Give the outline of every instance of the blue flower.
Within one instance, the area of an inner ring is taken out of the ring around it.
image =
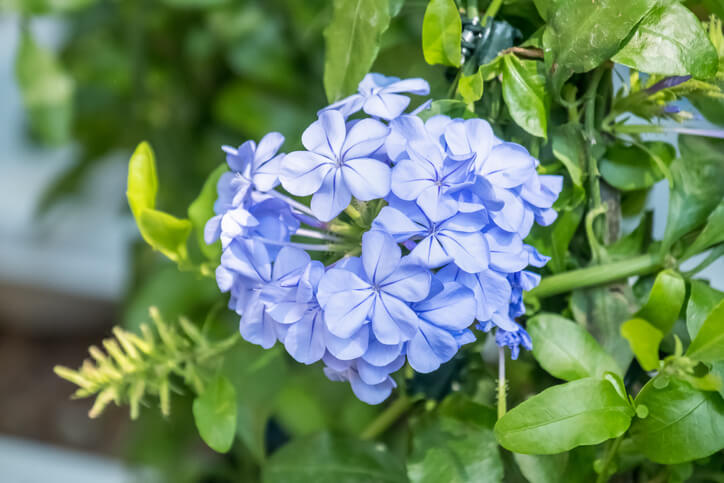
[[[276,155],[285,138],[279,133],[273,132],[264,136],[257,146],[255,142],[251,140],[244,142],[238,149],[228,146],[221,147],[227,154],[227,162],[232,171],[238,173],[244,178],[252,183],[257,190],[264,192],[271,190],[278,184],[278,178],[281,161],[285,155]]]
[[[406,109],[410,102],[410,98],[399,93],[410,93],[420,95],[429,95],[429,84],[423,79],[417,78],[402,80],[396,77],[388,77],[380,74],[370,73],[365,76],[359,85],[359,92],[337,102],[325,108],[320,113],[326,110],[338,110],[345,118],[357,112],[361,109],[371,116],[389,120],[396,118]]]
[[[452,262],[466,272],[477,273],[487,268],[490,258],[488,244],[481,230],[485,225],[486,219],[478,214],[472,213],[458,213],[439,222],[434,222],[413,202],[390,199],[390,205],[383,208],[373,223],[373,227],[388,232],[399,242],[419,238],[409,257],[429,268],[437,268]]]
[[[412,368],[421,373],[426,373],[434,371],[442,364],[450,360],[458,351],[461,345],[474,341],[474,336],[468,328],[474,321],[476,308],[474,296],[471,290],[456,282],[441,282],[435,279],[428,299],[411,305],[413,309],[420,319],[418,331],[408,344],[407,351],[407,358]]]
[[[414,335],[419,320],[407,303],[423,300],[429,292],[431,276],[429,271],[420,266],[401,259],[401,250],[390,235],[382,231],[374,230],[363,234],[361,263],[356,266],[350,264],[343,268],[331,268],[323,277],[319,287],[318,298],[323,309],[326,323],[331,333],[340,338],[352,337],[369,323],[376,339],[383,344],[394,345],[409,339]]]
[[[404,355],[400,355],[387,365],[371,372],[362,360],[346,361],[337,359],[327,353],[323,360],[326,365],[324,369],[325,374],[330,380],[349,382],[353,391],[357,398],[369,404],[378,404],[387,399],[397,384],[389,375],[401,368],[405,360]]]
[[[485,322],[490,321],[496,312],[507,313],[512,295],[512,288],[506,276],[492,269],[487,269],[475,274],[471,274],[463,271],[451,264],[444,267],[437,272],[438,278],[443,281],[455,281],[472,290],[476,304],[475,317],[478,321]]]
[[[359,200],[366,201],[386,196],[390,186],[390,168],[388,164],[374,157],[375,152],[382,146],[389,130],[383,123],[372,119],[365,119],[348,126],[340,112],[333,110],[321,112],[318,120],[308,127],[302,135],[302,143],[308,151],[295,151],[285,157],[281,173],[281,182],[285,189],[294,195],[303,196],[312,195],[311,209],[315,216],[323,221],[329,221],[345,209],[349,203],[352,195]]]

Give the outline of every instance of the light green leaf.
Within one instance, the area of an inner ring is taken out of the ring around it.
[[[207,221],[215,215],[213,207],[217,197],[217,185],[218,181],[223,174],[228,171],[226,163],[218,166],[209,176],[205,182],[199,195],[188,207],[188,215],[193,227],[200,249],[207,258],[211,260],[218,261],[221,254],[221,247],[220,240],[211,245],[206,244],[204,236],[204,231]]]
[[[653,461],[664,464],[674,464],[705,457],[724,447],[724,440],[721,436],[724,432],[724,401],[717,393],[697,391],[684,382],[672,378],[664,388],[656,388],[655,378],[647,383],[637,396],[635,401],[637,405],[645,405],[650,412],[645,419],[638,419],[632,424],[630,433],[636,448]]]
[[[724,360],[724,301],[720,301],[707,316],[703,323],[700,327],[696,336],[691,343],[686,353],[687,356],[693,359],[710,362]]]
[[[553,67],[560,78],[564,79],[574,72],[586,72],[598,66],[617,52],[632,30],[657,2],[653,0],[599,0],[595,1],[562,0],[555,2],[555,9],[548,9],[549,17],[543,41],[547,65]]]
[[[443,401],[437,413],[430,414],[412,427],[412,453],[408,462],[408,473],[410,481],[418,483],[435,483],[439,482],[462,483],[477,481],[495,482],[503,479],[503,466],[492,427],[495,421],[494,409],[474,403],[460,394],[452,394]]]
[[[574,185],[578,187],[582,187],[583,181],[583,166],[585,155],[582,134],[579,124],[564,124],[555,128],[552,137],[552,147],[554,156],[565,166]]]
[[[263,483],[337,483],[342,482],[349,483],[386,482],[395,483],[408,481],[403,464],[382,446],[374,443],[341,436],[333,436],[327,433],[323,433],[310,437],[295,439],[274,453],[263,468],[262,479]]]
[[[466,103],[471,104],[479,100],[483,94],[484,85],[482,67],[480,67],[476,73],[468,76],[462,76],[459,81],[458,90],[463,99]]]
[[[462,23],[454,0],[431,0],[425,11],[422,29],[422,39],[423,53],[425,60],[428,64],[439,64],[459,67],[461,63],[461,41]]]
[[[170,259],[178,263],[187,259],[188,254],[186,244],[192,228],[191,222],[186,219],[180,219],[166,213],[157,210],[146,208],[141,211],[140,217],[137,221],[138,228],[147,243]]]
[[[690,295],[686,310],[686,321],[687,327],[691,340],[695,339],[701,326],[708,315],[720,301],[724,300],[724,293],[709,286],[706,282],[699,280],[690,280]]]
[[[667,221],[662,248],[668,248],[686,234],[702,225],[724,197],[724,183],[716,183],[710,181],[724,179],[724,140],[682,135],[678,137],[681,157],[672,163],[671,168],[674,184],[670,197]]]
[[[232,446],[236,431],[237,415],[235,390],[227,378],[219,374],[205,387],[203,392],[195,398],[192,409],[197,428],[202,438],[210,448],[221,453],[227,452]]]
[[[721,201],[714,210],[708,217],[705,226],[691,245],[686,250],[682,258],[686,258],[695,255],[716,244],[724,242],[724,201]]]
[[[718,55],[699,19],[686,7],[677,2],[671,2],[653,8],[649,14],[643,19],[626,45],[613,57],[613,61],[650,74],[673,75],[691,75],[698,78],[708,78],[716,74],[718,67]]]
[[[20,42],[15,62],[15,72],[17,81],[21,91],[24,106],[27,111],[32,132],[41,142],[49,144],[62,144],[70,138],[73,114],[73,103],[74,81],[65,71],[54,54],[36,43],[29,30],[25,29],[21,35]]]
[[[585,378],[549,388],[525,401],[505,414],[495,425],[495,432],[500,444],[511,451],[522,453],[543,454],[554,454],[569,450],[577,446],[597,444],[619,436],[627,430],[634,412],[627,400],[622,397],[610,381],[594,378]]]
[[[465,102],[459,100],[447,99],[442,99],[440,100],[436,100],[432,102],[430,108],[420,113],[420,117],[424,120],[439,114],[443,114],[452,117],[459,117],[468,118],[475,115],[469,111]]]
[[[664,174],[652,156],[657,156],[662,164],[668,166],[672,161],[675,155],[675,150],[672,145],[662,142],[648,142],[643,144],[647,151],[636,145],[628,146],[617,144],[609,148],[605,157],[599,162],[599,168],[602,176],[609,184],[622,191],[631,191],[649,188],[659,181],[664,178]]]
[[[379,52],[381,35],[387,30],[390,20],[390,8],[388,0],[333,0],[334,9],[331,22],[324,31],[326,46],[324,77],[324,84],[328,100],[333,102],[356,91],[359,83],[368,72]]]
[[[682,277],[677,272],[667,269],[658,273],[651,290],[647,301],[641,309],[636,313],[636,317],[644,319],[658,329],[665,335],[670,331],[677,319],[684,301],[685,293],[685,283]]]
[[[156,196],[158,188],[158,182],[154,152],[149,144],[144,141],[139,144],[130,159],[129,163],[126,195],[132,212],[137,222],[140,218],[142,210],[149,208],[151,209],[155,208]]]
[[[659,346],[663,338],[662,332],[642,318],[635,318],[625,322],[621,327],[621,334],[628,340],[632,350],[642,368],[647,371],[651,371],[659,367]]]
[[[581,326],[569,320],[557,315],[544,313],[531,318],[526,327],[532,340],[534,356],[545,370],[555,377],[569,381],[589,377],[600,377],[606,372],[612,372],[621,375],[621,370],[613,359],[605,352],[594,338]]]
[[[595,459],[596,455],[594,447],[580,447],[567,452],[551,455],[532,455],[515,453],[514,458],[521,472],[529,483],[588,483],[596,477],[591,462]]]
[[[521,127],[529,133],[535,136],[546,138],[547,134],[547,124],[550,105],[550,100],[545,85],[545,77],[538,72],[539,63],[531,60],[521,60],[512,54],[504,55],[502,90],[504,99],[513,120]]]

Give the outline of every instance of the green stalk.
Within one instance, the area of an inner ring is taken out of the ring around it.
[[[391,426],[412,406],[416,399],[401,393],[400,397],[391,404],[372,421],[363,431],[360,435],[360,439],[370,440],[374,439],[385,432]]]
[[[632,276],[650,274],[662,268],[664,264],[663,259],[657,255],[647,254],[620,261],[578,269],[543,278],[539,286],[530,291],[529,295],[534,297],[543,298],[565,293],[578,288],[583,288],[612,282]]]
[[[495,17],[502,5],[503,1],[501,0],[492,0],[492,1],[486,10],[483,17],[483,24],[485,24],[487,19],[490,18]]]
[[[505,358],[505,351],[504,347],[498,347],[498,376],[497,411],[498,419],[502,418],[505,414],[507,410],[507,402],[506,400],[507,396]]]
[[[610,446],[607,452],[601,468],[596,480],[596,483],[604,483],[609,480],[608,469],[613,460],[617,453],[624,435],[623,434],[616,438]]]

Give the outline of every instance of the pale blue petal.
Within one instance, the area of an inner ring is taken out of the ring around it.
[[[324,354],[326,349],[324,336],[325,332],[322,317],[320,312],[314,312],[309,316],[290,326],[284,338],[284,345],[288,353],[297,361],[306,364],[311,364],[321,359]]]
[[[510,188],[522,185],[531,177],[535,175],[535,159],[522,146],[511,143],[502,143],[493,147],[489,155],[482,164],[479,173],[494,185],[503,188]]]
[[[274,326],[275,322],[265,313],[263,304],[253,302],[248,304],[243,316],[240,321],[240,332],[243,338],[247,341],[267,349],[271,348],[277,340]]]
[[[370,115],[388,120],[396,118],[406,109],[410,102],[409,97],[397,94],[380,92],[381,93],[368,97],[365,101],[363,108],[364,112]]]
[[[420,235],[426,232],[426,228],[415,223],[400,211],[389,206],[384,206],[372,224],[372,229],[376,229],[385,231],[389,233],[399,242],[406,240],[415,235]]]
[[[420,373],[428,373],[438,369],[441,364],[448,361],[455,355],[459,348],[458,344],[453,335],[447,331],[436,327],[421,320],[420,329],[413,339],[408,343],[407,352],[407,358],[410,365],[414,370]]]
[[[381,282],[380,287],[382,291],[395,297],[410,302],[416,302],[424,299],[428,294],[430,289],[431,277],[429,270],[412,262],[417,261],[412,259],[407,259],[399,267]]]
[[[475,319],[476,303],[473,291],[457,282],[446,282],[442,291],[427,299],[414,305],[413,308],[420,318],[439,327],[452,331],[460,331],[470,326]]]
[[[293,247],[283,247],[279,252],[275,260],[273,270],[273,279],[279,280],[296,272],[297,276],[301,276],[301,273],[310,261],[310,256],[303,250]]]
[[[366,403],[372,405],[381,403],[388,398],[392,391],[396,386],[393,380],[389,377],[382,383],[374,385],[371,385],[364,383],[356,372],[352,372],[350,376],[350,384],[353,391],[357,398]]]
[[[499,211],[490,212],[490,217],[495,224],[504,230],[511,232],[517,232],[524,220],[525,212],[526,211],[522,201],[515,195],[506,189],[495,188],[496,198],[504,203],[502,207]]]
[[[362,262],[368,279],[373,285],[381,283],[387,277],[396,269],[400,262],[401,252],[400,248],[394,240],[391,235],[384,231],[376,230],[372,230],[365,233],[362,238]]]
[[[323,308],[330,302],[332,298],[339,298],[339,294],[349,291],[366,292],[371,290],[371,286],[367,281],[360,278],[360,275],[364,276],[364,273],[355,272],[345,265],[338,263],[336,268],[329,269],[324,275],[319,283],[317,295],[318,302]],[[355,259],[351,258],[348,263],[352,263]]]
[[[364,97],[359,94],[354,94],[350,96],[334,103],[326,107],[318,112],[318,116],[323,111],[331,109],[337,110],[342,113],[345,118],[359,111],[364,103]]]
[[[402,340],[408,340],[413,337],[420,321],[415,313],[408,304],[399,299],[384,292],[382,292],[379,297],[384,305],[387,312],[395,322],[402,335]],[[379,340],[384,343],[395,343],[393,342],[386,342],[381,339]]]
[[[277,132],[270,132],[261,139],[255,151],[253,167],[254,171],[256,171],[268,161],[274,157],[285,140],[283,135]]]
[[[204,240],[206,244],[212,244],[218,240],[221,232],[221,220],[224,215],[215,215],[206,222],[204,229]]]
[[[342,175],[345,183],[354,197],[362,201],[367,201],[379,198],[383,198],[390,192],[391,172],[390,167],[385,163],[373,158],[358,158],[346,160],[341,169]]]
[[[281,172],[283,161],[286,155],[280,154],[261,163],[252,176],[252,180],[255,186],[259,191],[266,192],[276,187],[279,182],[279,176]]]
[[[458,211],[458,203],[453,197],[446,193],[442,193],[442,188],[433,184],[421,192],[417,199],[417,203],[428,218],[434,222],[440,222],[455,215]]]
[[[227,268],[237,272],[246,277],[257,280],[269,281],[271,277],[271,264],[268,253],[265,246],[261,243],[255,240],[247,239],[237,239],[222,253],[221,264]]]
[[[306,151],[296,151],[288,154],[284,157],[280,174],[280,179],[284,189],[293,194],[299,196],[308,196],[318,191],[329,174],[334,169],[334,164],[330,159],[315,153]]]
[[[438,234],[438,239],[446,253],[452,257],[456,265],[468,273],[477,273],[487,268],[490,258],[490,254],[488,249],[488,245],[484,237],[481,232],[470,233],[454,232],[445,230]]]
[[[341,170],[336,169],[333,174],[329,174],[317,192],[313,195],[310,206],[313,213],[320,221],[326,222],[331,220],[344,210],[349,204],[351,200],[351,194],[343,178]]]
[[[391,83],[382,88],[382,92],[389,93],[397,93],[404,92],[419,95],[428,95],[431,90],[427,81],[421,78],[411,78],[409,79],[399,80]]]
[[[376,338],[383,344],[392,345],[396,345],[403,341],[403,337],[399,327],[380,296],[376,295],[374,305],[371,312],[371,323],[373,332]]]
[[[373,305],[375,298],[371,290],[348,290],[328,300],[324,307],[324,315],[325,321],[330,332],[336,336],[344,338],[350,337],[360,329],[360,327],[368,322],[368,316]]]
[[[328,331],[325,333],[325,339],[328,351],[336,358],[342,360],[348,360],[355,359],[363,355],[367,349],[369,341],[369,325],[363,325],[357,332],[349,337],[338,337]]]
[[[414,161],[410,159],[403,159],[396,164],[392,171],[391,180],[391,191],[402,200],[416,200],[424,190],[434,186],[434,181],[436,178],[436,173],[434,168],[430,163]]]
[[[382,344],[374,336],[370,340],[367,350],[362,357],[368,363],[375,366],[385,366],[394,362],[401,353],[403,348],[403,343],[391,345]]]
[[[390,130],[385,124],[373,119],[362,119],[355,123],[349,130],[341,150],[341,159],[347,160],[357,158],[366,158],[379,149],[383,145]]]
[[[418,261],[426,267],[429,268],[436,268],[446,264],[453,260],[452,256],[447,253],[443,248],[437,236],[431,235],[420,241],[410,254],[411,258]]]
[[[221,265],[216,267],[215,273],[217,284],[221,292],[227,292],[231,289],[234,282],[234,277],[233,273],[225,268]]]
[[[319,113],[319,119],[313,123],[306,129],[302,135],[302,143],[307,150],[317,153],[330,159],[339,159],[346,134],[346,126],[344,117],[338,110],[324,110]]]

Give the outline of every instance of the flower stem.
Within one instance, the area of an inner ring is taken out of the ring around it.
[[[497,407],[498,419],[502,418],[505,414],[507,410],[506,378],[505,357],[505,351],[504,347],[498,347],[498,382]]]
[[[361,439],[369,440],[374,439],[385,432],[393,424],[412,406],[416,399],[402,394],[372,421],[363,431],[360,435]]]
[[[622,434],[612,442],[606,454],[601,468],[596,480],[596,483],[606,483],[609,479],[609,467],[615,457],[617,453],[624,435]]]
[[[657,255],[647,254],[620,261],[578,269],[543,278],[539,286],[530,291],[529,295],[534,297],[543,298],[568,292],[574,289],[588,287],[612,282],[635,275],[645,275],[656,271],[663,267],[664,259]]]

